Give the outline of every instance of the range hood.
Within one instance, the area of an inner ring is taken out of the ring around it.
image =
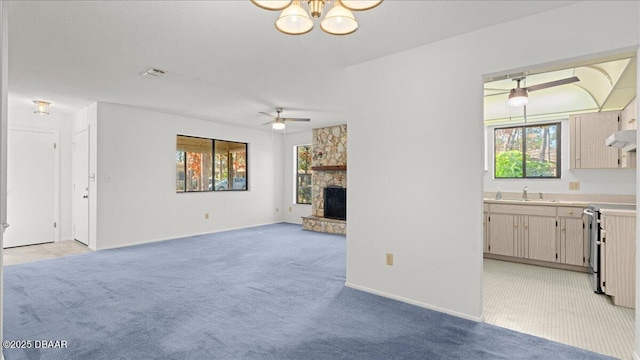
[[[619,148],[625,151],[636,151],[636,130],[623,130],[615,133],[608,137],[605,142],[607,146]]]

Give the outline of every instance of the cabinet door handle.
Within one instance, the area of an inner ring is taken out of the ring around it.
[[[573,214],[573,210],[570,210],[569,213],[571,216]]]

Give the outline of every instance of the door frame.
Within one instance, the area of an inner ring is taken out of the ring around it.
[[[72,195],[75,195],[75,187],[76,183],[75,180],[76,139],[76,135],[85,131],[87,132],[87,149],[86,147],[88,161],[87,166],[87,183],[88,187],[87,192],[89,196],[87,206],[87,233],[86,235],[87,247],[90,247],[91,241],[91,201],[90,180],[91,158],[91,134],[89,125],[73,130],[72,140],[73,142],[72,157]],[[71,233],[74,240],[78,241],[75,236],[76,216],[75,217],[77,209],[75,205],[75,198],[71,201],[72,211],[72,219],[71,223],[72,229]]]
[[[52,129],[32,127],[8,125],[8,138],[10,135],[11,131],[26,131],[53,134],[55,143],[54,154],[54,182],[53,186],[54,196],[54,219],[56,226],[54,229],[54,242],[60,242],[60,225],[61,227],[60,218],[60,136],[59,131]],[[7,153],[7,161],[11,160],[11,154]],[[6,210],[10,212],[10,209]]]

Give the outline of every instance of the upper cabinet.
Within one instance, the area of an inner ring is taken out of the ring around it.
[[[632,102],[627,105],[620,115],[620,130],[637,130],[637,96]],[[620,156],[621,160],[621,168],[636,168],[636,151],[625,152],[623,151]]]
[[[620,130],[630,130],[637,129],[637,97],[632,101],[630,102],[620,114]]]
[[[608,147],[605,143],[606,138],[620,129],[619,120],[620,112],[616,111],[573,115],[570,116],[570,169],[603,169],[620,168],[620,161],[621,151],[617,148]]]

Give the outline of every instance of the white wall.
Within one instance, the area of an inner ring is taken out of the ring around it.
[[[529,192],[534,195],[539,192],[546,193],[597,194],[636,195],[635,187],[636,175],[635,169],[569,169],[570,139],[568,118],[561,121],[561,179],[493,179],[494,163],[493,159],[494,145],[494,129],[501,126],[490,126],[487,131],[488,169],[484,174],[484,191],[521,192],[524,186],[528,186]],[[580,182],[580,190],[569,190],[569,182]]]
[[[485,75],[623,49],[638,46],[638,3],[588,1],[564,7],[351,67],[348,72],[349,93],[359,95],[344,98],[349,102],[349,161],[348,182],[352,185],[348,194],[347,285],[469,318],[480,319],[482,315],[482,255],[483,127],[482,80]],[[384,265],[386,252],[394,253],[394,267]]]
[[[301,145],[310,145],[312,142],[312,131],[306,131],[286,134],[284,140],[284,171],[283,175],[284,195],[284,203],[283,208],[284,214],[283,221],[291,223],[302,224],[301,216],[310,216],[312,212],[312,208],[310,204],[295,204],[295,180],[296,168],[295,147]]]
[[[71,175],[72,163],[72,140],[73,116],[57,111],[53,105],[50,110],[50,115],[45,116],[34,114],[34,105],[31,99],[27,99],[17,96],[9,95],[8,100],[8,118],[9,128],[24,129],[42,130],[54,132],[59,135],[59,142],[58,146],[59,156],[59,174],[60,178],[59,187],[59,210],[58,214],[59,240],[72,240],[72,179]],[[22,154],[9,154],[9,161],[29,161],[29,158],[21,158]]]
[[[97,103],[97,228],[96,249],[103,249],[178,237],[282,221],[283,187],[283,145],[282,136],[274,133],[249,129],[107,103]],[[175,193],[175,150],[177,134],[188,135],[249,143],[248,153],[249,169],[249,191],[231,192]],[[206,221],[204,213],[210,213],[210,218]]]

